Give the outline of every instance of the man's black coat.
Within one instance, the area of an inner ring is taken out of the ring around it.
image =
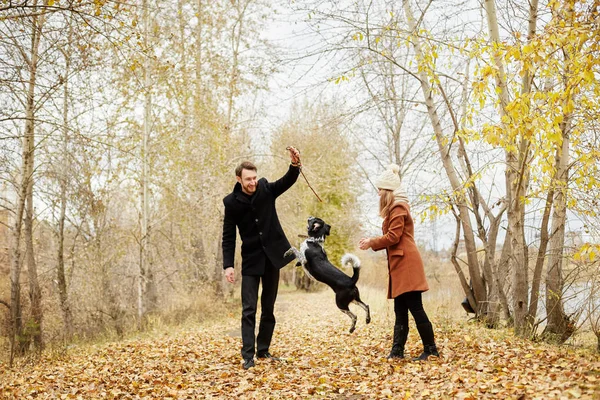
[[[242,275],[264,275],[266,256],[275,267],[280,269],[294,259],[292,255],[284,259],[283,255],[291,246],[284,233],[278,218],[275,205],[276,198],[290,188],[296,181],[300,172],[300,168],[290,165],[286,175],[274,182],[269,182],[264,178],[258,180],[256,192],[250,198],[242,192],[241,183],[236,183],[232,193],[225,197],[223,201],[225,207],[222,242],[224,268],[233,267],[236,241],[236,225],[239,231],[242,242],[241,250],[242,258]]]

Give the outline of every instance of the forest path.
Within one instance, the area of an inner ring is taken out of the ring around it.
[[[43,358],[39,362],[0,372],[0,399],[40,399],[189,399],[204,398],[279,399],[332,398],[336,399],[413,398],[475,399],[486,398],[510,399],[563,398],[600,399],[600,363],[596,355],[516,339],[502,331],[489,330],[473,324],[432,318],[441,356],[427,362],[389,361],[385,359],[391,345],[392,325],[390,303],[382,299],[383,294],[367,292],[362,299],[373,304],[372,323],[366,326],[362,309],[350,306],[359,318],[356,331],[349,335],[350,319],[336,308],[330,289],[318,293],[280,292],[276,307],[277,325],[271,348],[273,354],[283,358],[281,362],[257,360],[256,367],[247,371],[242,368],[240,352],[239,316],[235,311],[215,322],[205,323],[193,329],[154,337],[79,348],[62,357]],[[418,355],[422,349],[416,330],[412,327],[406,351],[411,356]]]

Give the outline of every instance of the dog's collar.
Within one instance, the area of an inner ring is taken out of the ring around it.
[[[307,243],[308,242],[323,243],[325,239],[324,236],[322,236],[317,238],[311,237],[306,238]]]

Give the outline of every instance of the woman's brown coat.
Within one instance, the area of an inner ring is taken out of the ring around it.
[[[407,292],[416,291],[423,292],[429,290],[425,275],[423,263],[414,239],[414,226],[408,203],[395,203],[391,208],[388,215],[384,220],[382,226],[383,236],[370,239],[370,244],[372,249],[376,251],[386,249],[387,253],[389,277],[388,290],[388,300]]]

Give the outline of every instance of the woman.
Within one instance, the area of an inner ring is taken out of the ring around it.
[[[386,249],[387,254],[389,279],[387,299],[394,299],[395,324],[392,349],[387,359],[404,358],[404,348],[409,331],[408,318],[408,311],[410,311],[414,319],[424,347],[423,354],[412,360],[427,360],[430,355],[439,356],[435,343],[433,329],[422,304],[422,293],[429,289],[426,279],[422,260],[414,239],[414,227],[407,198],[400,189],[399,167],[393,163],[376,181],[380,198],[380,216],[384,218],[382,228],[383,236],[371,238],[364,238],[359,241],[359,249],[366,250],[370,248],[376,251]]]

